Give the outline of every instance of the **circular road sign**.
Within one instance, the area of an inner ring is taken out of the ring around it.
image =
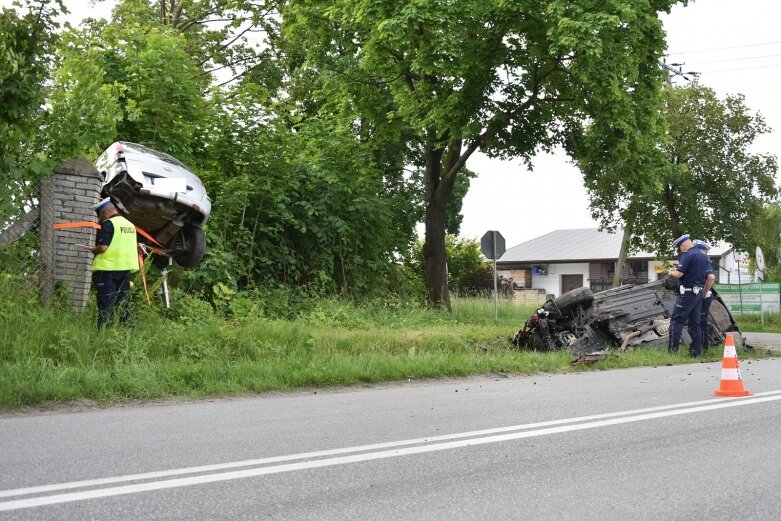
[[[757,269],[761,271],[765,271],[765,261],[762,250],[759,246],[757,246],[756,251],[756,258],[755,256]]]

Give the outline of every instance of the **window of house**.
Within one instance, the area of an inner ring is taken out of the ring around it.
[[[629,278],[640,279],[648,279],[648,263],[641,261],[628,261],[627,266],[628,274]]]
[[[602,263],[602,279],[612,280],[615,274],[615,263]]]

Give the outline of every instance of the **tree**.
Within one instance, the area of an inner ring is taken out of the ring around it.
[[[60,64],[53,74],[52,84],[47,100],[49,110],[45,117],[43,147],[54,161],[61,162],[77,156],[95,158],[110,143],[118,138],[118,126],[127,115],[126,108],[120,102],[127,88],[125,84],[107,78],[105,57],[99,44],[78,31],[69,30],[63,34],[59,48]]]
[[[316,75],[331,99],[330,106],[361,107],[373,104],[386,108],[381,119],[371,120],[375,127],[393,124],[402,130],[395,136],[408,147],[407,162],[423,168],[426,234],[424,247],[428,301],[435,306],[447,301],[445,238],[446,216],[456,182],[470,156],[478,149],[492,156],[519,157],[530,162],[535,153],[578,138],[587,119],[595,136],[615,154],[628,156],[643,145],[642,130],[658,118],[655,102],[661,75],[658,63],[665,38],[656,12],[667,11],[674,2],[662,0],[641,3],[622,0],[600,3],[564,0],[501,2],[458,0],[422,2],[375,0],[323,0],[304,3],[289,2],[281,9],[288,52],[297,68]]]
[[[491,264],[487,262],[480,250],[480,242],[470,239],[463,239],[451,234],[446,234],[446,248],[448,261],[447,266],[449,285],[458,288],[460,295],[485,293],[493,290],[493,273]],[[423,280],[425,273],[425,260],[423,252],[424,245],[422,241],[417,240],[404,257],[405,268],[412,278]]]
[[[278,22],[275,0],[120,0],[114,11],[114,20],[121,25],[133,25],[141,27],[152,25],[167,28],[177,32],[187,38],[189,54],[206,75],[213,74],[216,82],[221,86],[229,84],[242,77],[249,76],[256,80],[279,81],[279,75],[266,40],[275,33]]]
[[[406,241],[406,232],[393,225],[394,198],[383,196],[383,178],[372,157],[372,151],[354,138],[349,128],[324,116],[296,122],[294,130],[290,128],[289,113],[270,101],[271,93],[257,85],[247,82],[215,98],[221,109],[208,133],[209,142],[205,181],[214,200],[213,215],[208,225],[210,250],[197,276],[216,278],[225,273],[238,288],[276,282],[307,287],[318,292],[340,294],[347,296],[388,289],[385,281],[392,264],[394,250]]]
[[[642,186],[632,186],[626,183],[627,173],[608,164],[581,161],[595,214],[607,228],[621,222],[633,223],[632,246],[669,255],[670,241],[686,232],[710,242],[727,241],[739,249],[751,251],[749,224],[765,203],[770,202],[777,194],[775,180],[777,161],[773,155],[751,152],[752,146],[757,137],[770,131],[760,114],[751,114],[742,95],[731,95],[721,99],[710,89],[695,82],[687,87],[666,86],[663,90],[663,116],[666,123],[666,133],[660,137],[656,145],[660,153],[655,160],[637,168],[633,177],[645,177],[653,182]]]
[[[102,21],[89,24],[85,29],[70,29],[63,34],[60,52],[62,63],[55,74],[49,103],[51,107],[47,128],[49,136],[49,154],[58,160],[68,159],[74,155],[93,157],[117,138],[140,143],[165,151],[185,162],[192,162],[196,151],[203,149],[202,130],[213,115],[206,96],[210,80],[190,53],[187,40],[179,31],[160,25],[143,25]],[[62,133],[63,128],[69,129],[69,133]]]
[[[1,9],[0,14],[0,89],[0,180],[0,228],[12,213],[17,213],[24,206],[18,202],[25,199],[27,205],[35,203],[29,197],[29,190],[37,179],[51,171],[52,164],[41,151],[30,145],[37,135],[43,113],[43,104],[46,93],[46,80],[55,61],[54,48],[57,38],[56,31],[56,17],[65,10],[61,1],[52,2],[27,0],[15,4],[15,9]]]
[[[753,252],[756,246],[761,247],[765,261],[766,267],[764,280],[781,281],[781,204],[777,199],[751,216],[749,229],[750,233],[748,240],[749,245],[744,251]]]

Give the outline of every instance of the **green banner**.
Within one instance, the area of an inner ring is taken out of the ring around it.
[[[731,312],[748,313],[775,312],[781,311],[781,283],[773,282],[767,283],[731,284],[715,284],[715,288],[727,307]]]

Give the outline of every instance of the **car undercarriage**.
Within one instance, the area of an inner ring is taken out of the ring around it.
[[[544,351],[566,349],[577,357],[592,356],[598,358],[600,354],[638,348],[667,348],[671,316],[678,292],[678,281],[670,278],[639,285],[626,285],[595,293],[588,288],[579,288],[547,301],[525,322],[524,327],[513,336],[512,342],[521,349]],[[736,322],[715,289],[709,313],[707,344],[711,346],[723,345],[726,333],[732,333],[737,346],[745,346],[745,341]],[[680,343],[688,346],[692,342],[685,326]]]

